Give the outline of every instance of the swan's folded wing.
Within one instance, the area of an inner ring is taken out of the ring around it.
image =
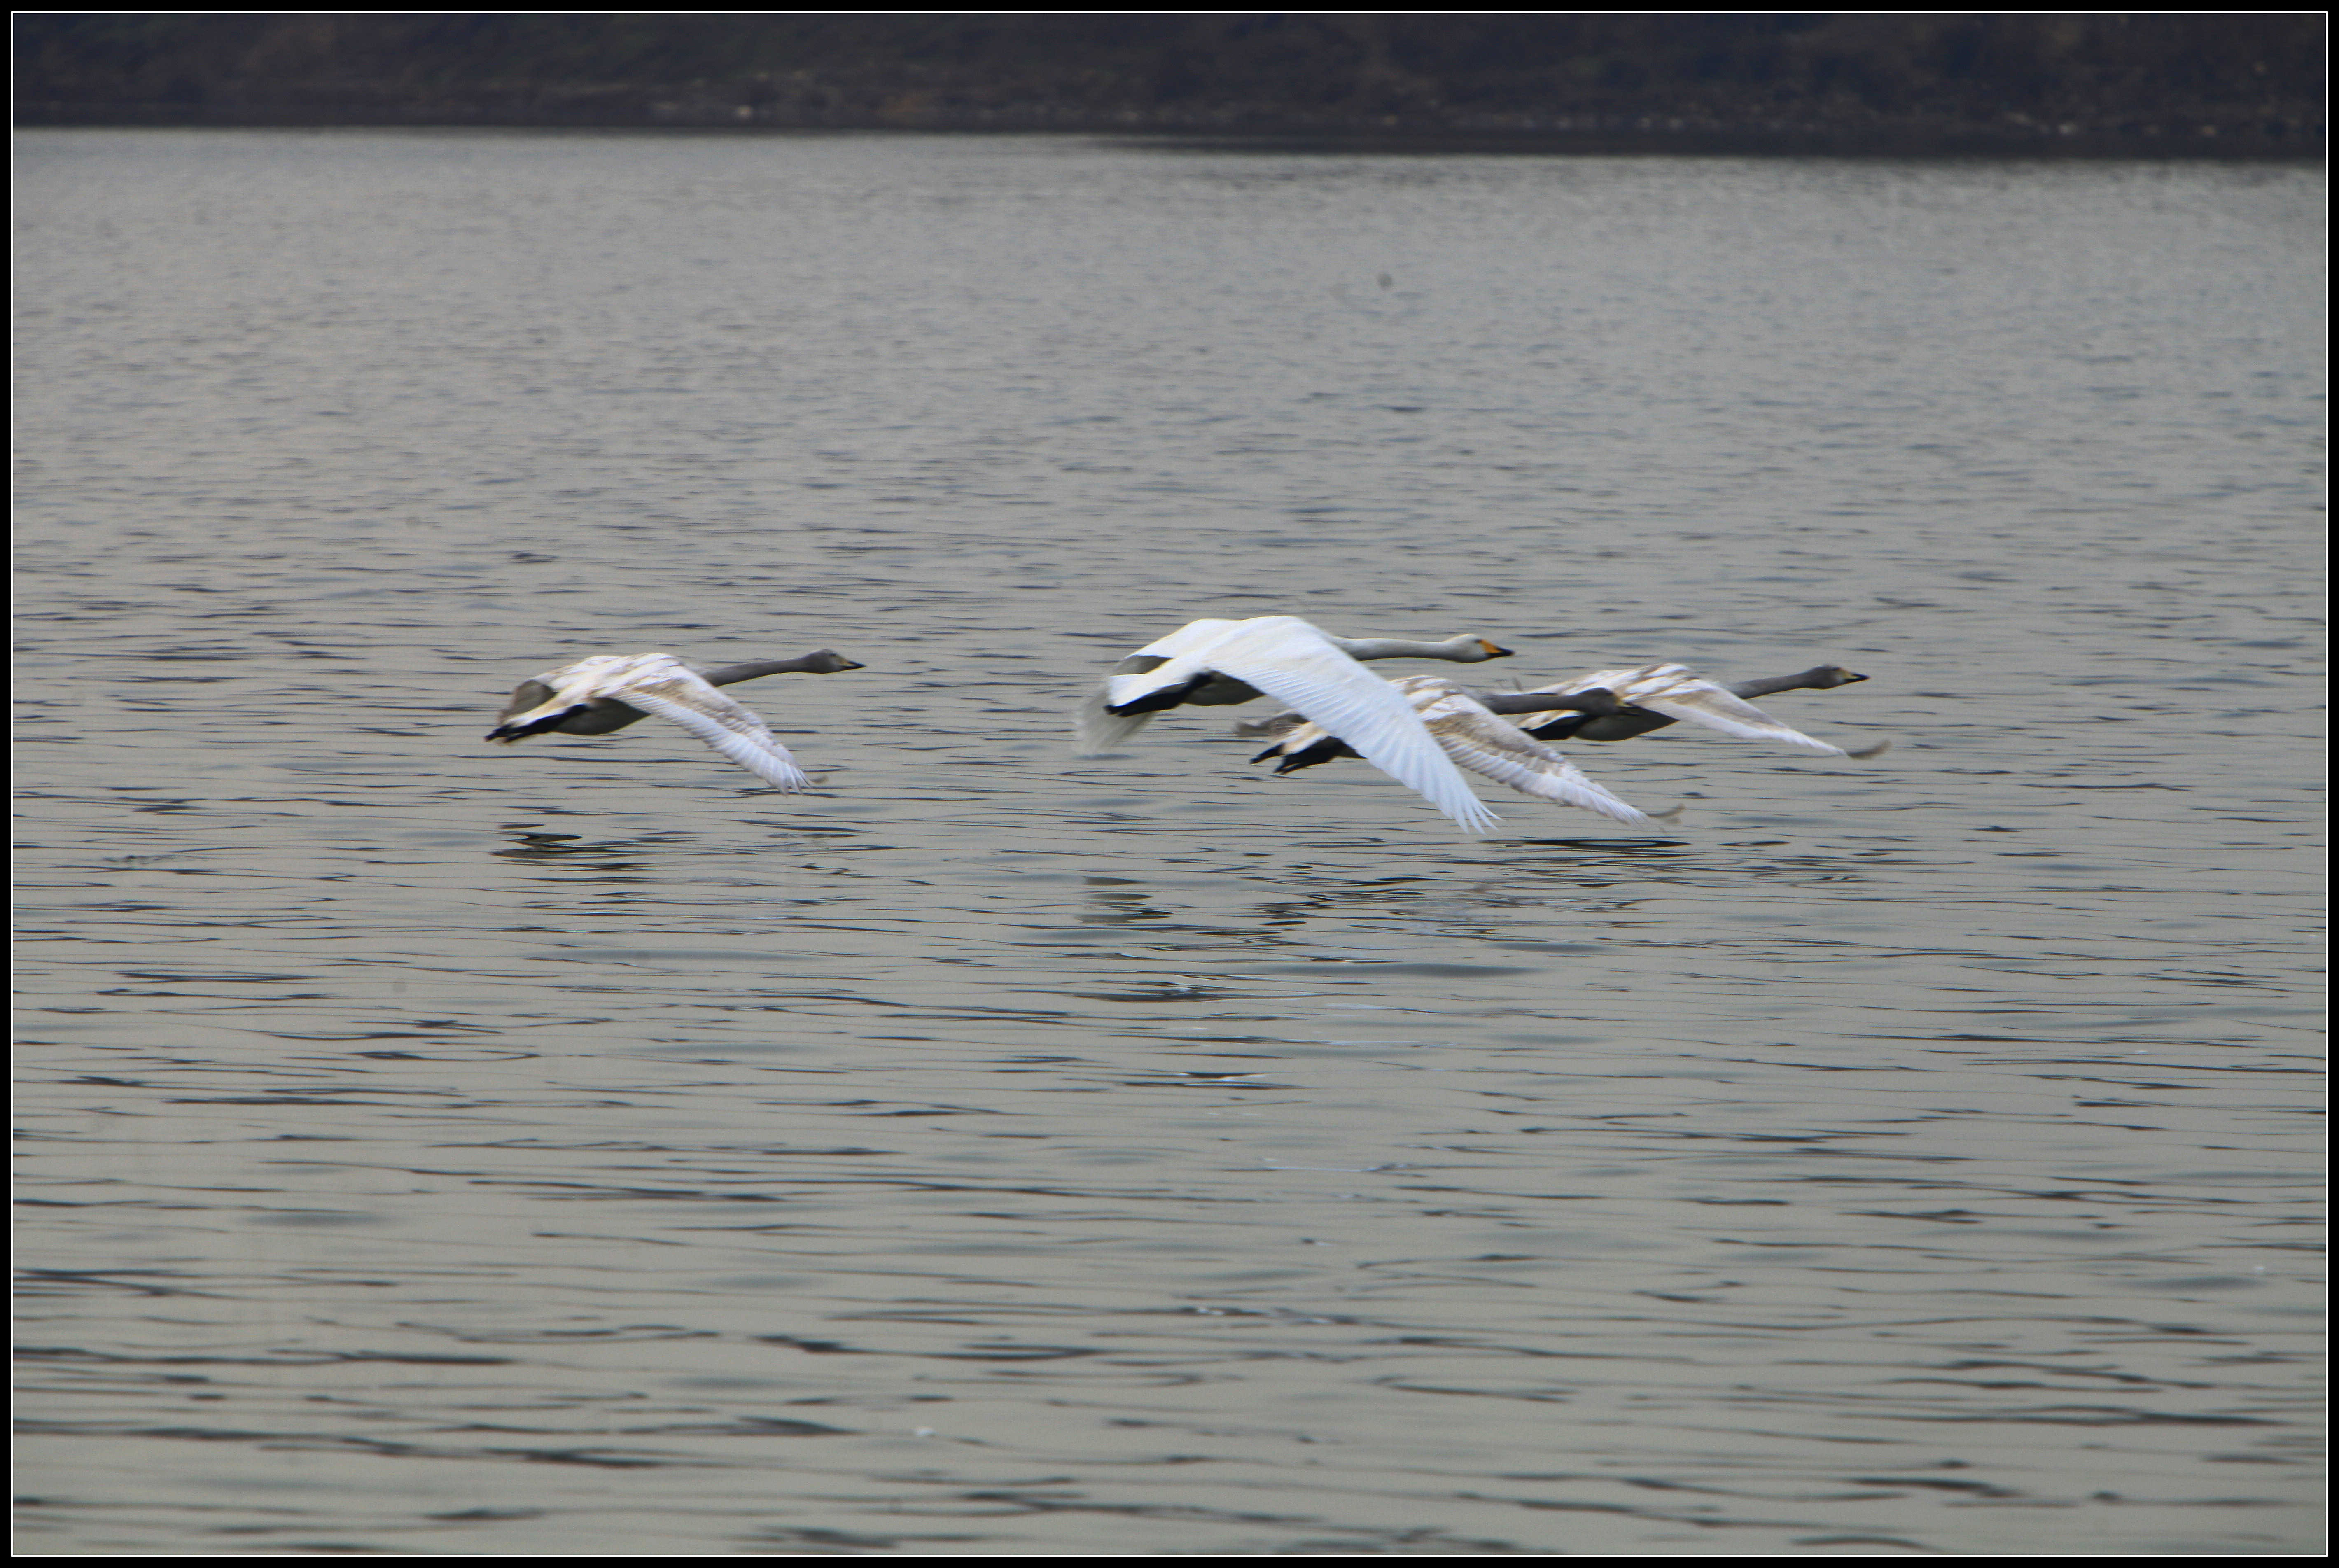
[[[1264,624],[1255,633],[1226,636],[1209,650],[1209,667],[1247,683],[1303,714],[1392,777],[1412,788],[1466,830],[1489,833],[1499,820],[1477,797],[1430,734],[1405,692],[1378,676],[1318,634],[1294,635],[1288,627]]]
[[[744,766],[772,785],[786,792],[810,789],[812,782],[759,717],[698,678],[685,672],[686,677],[653,680],[627,687],[623,700],[683,725],[724,755]]]
[[[1434,738],[1455,762],[1530,796],[1588,810],[1631,826],[1649,825],[1649,816],[1587,777],[1560,753],[1539,742],[1456,688],[1441,694],[1426,694],[1420,715]]]

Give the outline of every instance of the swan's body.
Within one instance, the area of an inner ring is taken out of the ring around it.
[[[1214,705],[1239,702],[1264,694],[1289,705],[1392,777],[1414,789],[1467,830],[1485,833],[1498,821],[1473,793],[1403,693],[1363,666],[1361,660],[1408,656],[1475,663],[1508,653],[1484,638],[1467,635],[1436,643],[1339,638],[1296,616],[1270,616],[1239,621],[1201,620],[1188,625],[1125,658],[1080,711],[1080,750],[1099,753],[1139,732],[1157,712],[1185,704]]]
[[[507,744],[548,730],[589,735],[611,733],[649,714],[670,718],[773,786],[786,791],[807,790],[812,783],[760,717],[716,690],[716,679],[742,680],[785,666],[814,668],[802,661],[769,661],[730,667],[703,677],[671,654],[651,653],[635,656],[596,656],[523,682],[488,739]],[[538,691],[548,695],[533,705],[523,706],[524,700]],[[861,667],[840,659],[827,668]]]
[[[1413,705],[1433,739],[1454,763],[1535,798],[1587,809],[1628,825],[1647,826],[1653,819],[1589,779],[1564,755],[1491,711],[1468,692],[1445,677],[1422,676],[1401,678],[1388,683]],[[1278,774],[1351,750],[1316,723],[1303,722],[1251,761],[1281,754]],[[1324,756],[1312,755],[1320,748],[1327,748]]]
[[[830,650],[824,649],[792,659],[748,661],[702,673],[709,685],[720,686],[779,673],[830,674],[865,667]],[[552,728],[562,734],[596,735],[614,733],[650,715],[644,711],[615,697],[598,697],[568,713]],[[567,671],[558,671],[521,683],[515,690],[498,718],[499,724],[551,701],[555,691],[545,682]]]

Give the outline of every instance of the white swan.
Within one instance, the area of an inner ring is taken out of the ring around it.
[[[670,718],[778,790],[803,791],[812,783],[759,716],[722,694],[709,678],[699,675],[670,653],[649,653],[634,656],[596,656],[536,676],[521,685],[487,739],[506,744],[550,730],[597,735],[621,728],[646,714]],[[735,679],[752,678],[736,671],[767,672],[757,666],[736,666],[716,673]],[[533,689],[550,694],[534,706],[521,706]],[[629,712],[611,714],[612,705]]]
[[[1360,660],[1407,656],[1478,663],[1508,653],[1483,637],[1466,635],[1435,643],[1340,638],[1297,617],[1278,616],[1243,620],[1198,620],[1149,645],[1122,661],[1079,711],[1079,750],[1092,755],[1137,733],[1159,712],[1183,704],[1214,705],[1246,701],[1263,693],[1290,705],[1471,832],[1488,832],[1498,820],[1476,797],[1402,692],[1365,668]]]
[[[1388,683],[1409,701],[1441,749],[1455,763],[1535,798],[1587,809],[1628,825],[1649,826],[1653,819],[1589,779],[1566,757],[1488,709],[1473,695],[1446,677],[1422,676],[1399,678]],[[1278,774],[1351,751],[1318,724],[1304,721],[1284,732],[1279,742],[1251,759],[1255,763],[1278,754],[1284,758]]]
[[[1345,639],[1293,616],[1270,616],[1241,621],[1209,619],[1194,621],[1123,659],[1079,711],[1080,752],[1094,755],[1130,737],[1150,723],[1154,713],[1177,705],[1222,705],[1251,701],[1266,688],[1202,662],[1188,664],[1173,676],[1160,673],[1178,657],[1217,648],[1233,633],[1243,631],[1248,642],[1239,656],[1273,652],[1272,637],[1290,637],[1315,649],[1328,646],[1356,661],[1398,657],[1422,657],[1467,663],[1510,656],[1510,651],[1470,633],[1432,643],[1385,638]],[[1122,678],[1144,675],[1157,677],[1139,684]]]

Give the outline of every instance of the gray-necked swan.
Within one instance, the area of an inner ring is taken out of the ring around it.
[[[759,716],[718,691],[716,686],[782,672],[830,673],[864,666],[825,649],[796,659],[754,661],[700,674],[669,653],[595,656],[532,677],[517,687],[488,740],[508,745],[532,735],[553,731],[583,735],[607,735],[652,715],[671,719],[776,788],[790,792],[806,789],[812,783]]]
[[[1574,738],[1607,742],[1629,738],[1683,720],[1742,738],[1769,741],[1794,748],[1863,759],[1881,754],[1890,742],[1852,752],[1801,734],[1742,699],[1799,689],[1828,689],[1869,679],[1839,666],[1820,666],[1791,675],[1721,685],[1674,663],[1659,663],[1630,669],[1596,672],[1542,688],[1489,695],[1485,699],[1493,712],[1519,715],[1519,726],[1542,738]],[[1535,706],[1536,699],[1550,695],[1576,695],[1604,689],[1638,713],[1553,712]]]
[[[1814,739],[1777,721],[1742,698],[1784,690],[1831,687],[1867,679],[1836,666],[1818,666],[1793,676],[1750,681],[1725,688],[1675,664],[1656,664],[1632,669],[1597,672],[1527,692],[1471,694],[1435,677],[1412,677],[1395,683],[1426,716],[1433,705],[1452,715],[1446,726],[1430,726],[1455,761],[1545,798],[1562,798],[1522,784],[1472,760],[1491,749],[1515,760],[1527,756],[1517,744],[1568,737],[1609,741],[1623,739],[1684,720],[1737,736],[1832,754],[1869,759],[1889,749],[1889,741],[1853,753]],[[1279,757],[1278,774],[1354,754],[1338,740],[1297,713],[1238,725],[1238,734],[1277,740],[1251,761]],[[1470,698],[1466,706],[1454,705],[1449,693]]]

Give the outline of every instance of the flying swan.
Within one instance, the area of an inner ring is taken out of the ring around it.
[[[1828,689],[1869,679],[1839,666],[1821,666],[1790,676],[1752,680],[1722,686],[1675,663],[1658,663],[1630,669],[1596,672],[1542,688],[1488,695],[1484,699],[1495,713],[1535,715],[1514,721],[1539,738],[1575,738],[1608,742],[1630,738],[1683,720],[1741,738],[1769,741],[1793,748],[1860,759],[1874,758],[1890,749],[1890,740],[1852,752],[1808,736],[1773,718],[1742,699],[1796,689]],[[1605,692],[1634,712],[1604,712],[1596,703],[1585,711],[1556,712],[1542,705],[1552,696],[1576,696]]]
[[[1435,677],[1411,677],[1395,683],[1426,716],[1434,706],[1455,715],[1445,727],[1430,726],[1454,761],[1523,788],[1512,780],[1479,765],[1472,758],[1490,746],[1515,754],[1518,738],[1533,742],[1566,737],[1607,741],[1628,738],[1684,719],[1731,735],[1831,754],[1869,759],[1889,750],[1889,741],[1853,753],[1802,735],[1742,699],[1782,690],[1831,687],[1867,679],[1840,666],[1823,666],[1794,675],[1721,686],[1677,664],[1656,664],[1631,669],[1597,672],[1523,693],[1470,694]],[[1288,713],[1237,727],[1239,735],[1277,739],[1252,762],[1279,757],[1278,774],[1355,754],[1302,715]],[[1466,708],[1454,705],[1448,693],[1467,700]]]
[[[1565,756],[1489,709],[1479,698],[1446,677],[1421,676],[1395,679],[1388,684],[1412,705],[1433,739],[1454,763],[1535,798],[1587,809],[1628,825],[1649,826],[1653,819],[1588,778]],[[1356,753],[1317,723],[1304,721],[1278,731],[1281,739],[1249,760],[1255,763],[1280,755],[1278,774]],[[1621,712],[1614,701],[1594,701],[1596,710]],[[1277,720],[1242,727],[1254,734],[1267,731]]]
[[[754,661],[700,675],[670,653],[596,656],[532,677],[518,687],[487,739],[508,745],[547,731],[587,735],[611,734],[651,715],[670,718],[778,790],[803,791],[812,783],[759,716],[721,693],[716,686],[781,672],[831,673],[864,666],[826,650],[795,659]]]
[[[1263,694],[1288,705],[1395,779],[1415,790],[1466,830],[1488,833],[1499,819],[1479,801],[1403,693],[1363,666],[1362,660],[1419,656],[1468,664],[1507,656],[1508,651],[1478,636],[1465,635],[1437,642],[1342,638],[1291,616],[1239,620],[1198,619],[1123,659],[1079,710],[1078,751],[1094,755],[1133,735],[1162,710],[1186,704],[1210,705],[1244,702]]]

